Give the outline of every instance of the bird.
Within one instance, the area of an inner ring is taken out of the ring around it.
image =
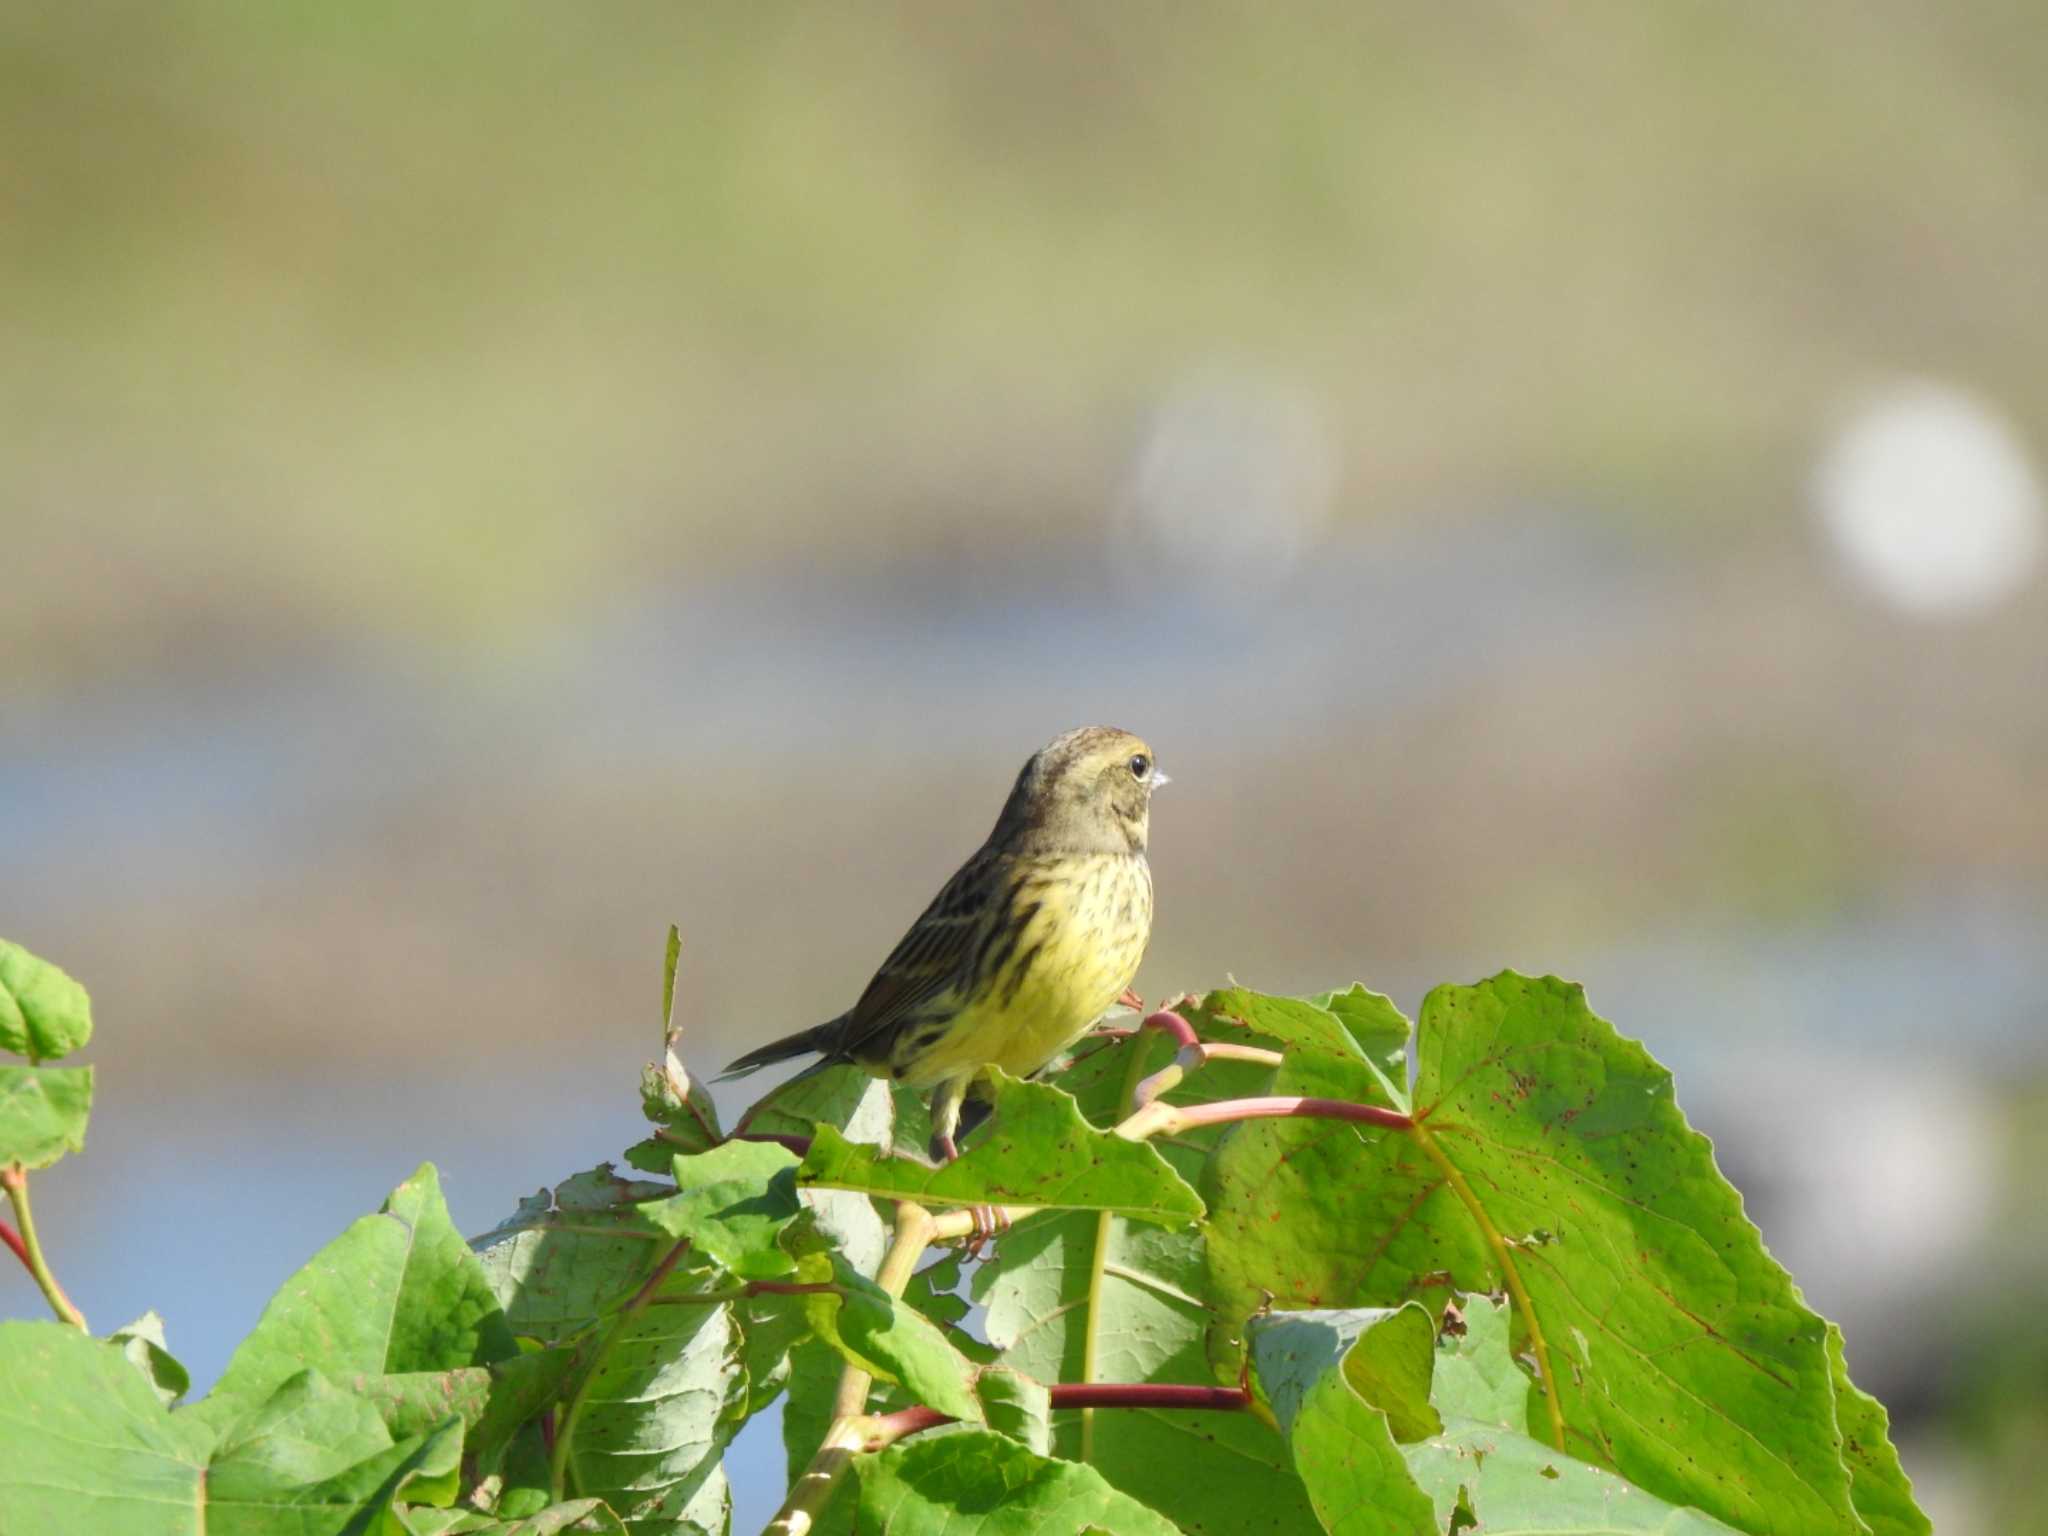
[[[827,1021],[765,1044],[730,1063],[720,1082],[809,1053],[821,1057],[800,1076],[845,1062],[930,1095],[934,1162],[958,1157],[957,1138],[984,1118],[989,1108],[976,1083],[992,1067],[1021,1078],[1037,1072],[1082,1036],[1131,986],[1150,937],[1154,887],[1147,859],[1151,794],[1169,781],[1144,739],[1118,728],[1091,726],[1065,732],[1030,757],[1019,773],[989,836],[946,883],[881,965],[851,1009]]]

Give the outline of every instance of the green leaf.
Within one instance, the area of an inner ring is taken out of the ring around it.
[[[1673,1101],[1669,1073],[1589,1011],[1577,986],[1507,973],[1475,988],[1440,988],[1427,999],[1417,1037],[1416,1116],[1425,1129],[1415,1136],[1345,1123],[1280,1119],[1244,1124],[1221,1146],[1209,1169],[1211,1283],[1227,1317],[1248,1315],[1270,1291],[1281,1308],[1390,1304],[1447,1284],[1472,1293],[1505,1289],[1503,1261],[1452,1182],[1455,1173],[1503,1240],[1534,1311],[1516,1318],[1515,1355],[1548,1355],[1573,1454],[1605,1464],[1657,1498],[1698,1507],[1744,1530],[1833,1533],[1856,1526],[1825,1323],[1806,1306]],[[1291,1050],[1273,1091],[1356,1096],[1356,1068]],[[1533,1395],[1522,1431],[1549,1439],[1548,1405]]]
[[[1412,1038],[1412,1024],[1388,997],[1369,990],[1355,982],[1350,989],[1322,994],[1312,1001],[1338,1018],[1368,1062],[1378,1066],[1396,1092],[1398,1106],[1406,1107],[1407,1060]]]
[[[678,1193],[668,1199],[641,1206],[642,1214],[665,1233],[688,1240],[701,1253],[735,1275],[750,1279],[772,1279],[789,1273],[796,1264],[777,1239],[801,1211],[794,1174],[799,1161],[788,1149],[776,1143],[733,1141],[693,1156],[677,1156],[671,1160]]]
[[[721,1140],[715,1106],[705,1088],[693,1079],[676,1054],[679,1032],[674,1025],[675,980],[681,945],[679,928],[670,924],[665,947],[662,992],[662,1063],[647,1065],[642,1074],[643,1113],[658,1127],[655,1137],[628,1150],[625,1157],[630,1165],[652,1172],[667,1172],[669,1156],[706,1151]]]
[[[1091,1312],[1090,1282],[1102,1218],[1087,1212],[1045,1212],[1016,1224],[974,1274],[973,1293],[986,1307],[985,1327],[1004,1364],[1041,1381],[1080,1381],[1090,1319],[1098,1338],[1098,1380],[1213,1385],[1202,1339],[1214,1318],[1203,1298],[1204,1269],[1200,1231],[1171,1231],[1109,1218],[1100,1289]],[[1251,1413],[1131,1408],[1094,1412],[1090,1462],[1115,1487],[1164,1512],[1197,1536],[1252,1536],[1314,1529],[1314,1517],[1285,1441]],[[1067,1410],[1054,1415],[1054,1449],[1068,1458],[1080,1456],[1081,1415]]]
[[[108,1342],[121,1348],[122,1352],[154,1387],[161,1402],[166,1406],[173,1404],[190,1389],[189,1372],[168,1352],[162,1318],[152,1309],[109,1336]]]
[[[1027,1536],[1098,1529],[1119,1536],[1176,1536],[1176,1527],[1160,1515],[1109,1485],[1091,1466],[1045,1458],[1006,1436],[984,1430],[914,1436],[879,1454],[854,1459],[860,1497],[858,1531],[887,1531],[893,1536]]]
[[[956,1327],[971,1310],[969,1302],[957,1292],[963,1277],[964,1252],[958,1248],[942,1250],[938,1258],[913,1274],[904,1291],[903,1299],[942,1327]]]
[[[644,1216],[639,1202],[670,1193],[670,1187],[616,1177],[608,1164],[523,1200],[515,1214],[473,1241],[485,1278],[515,1333],[553,1343],[571,1338],[620,1306],[642,1285],[674,1240]]]
[[[673,1044],[674,1035],[674,1008],[675,982],[682,943],[679,927],[672,923],[669,927],[666,939],[663,970],[661,1020],[665,1047]]]
[[[421,1433],[453,1414],[464,1422],[464,1454],[486,1472],[494,1470],[514,1433],[553,1400],[574,1364],[574,1353],[566,1349],[544,1349],[513,1356],[486,1367],[472,1366],[440,1371],[355,1376],[339,1383],[374,1405],[394,1439]]]
[[[221,1509],[241,1505],[279,1510],[276,1529],[320,1530],[322,1513],[387,1502],[396,1490],[395,1476],[404,1468],[403,1482],[416,1475],[444,1483],[436,1503],[445,1503],[454,1490],[451,1477],[461,1440],[459,1421],[444,1420],[445,1429],[394,1443],[373,1405],[330,1384],[315,1370],[294,1375],[256,1408],[227,1427],[213,1453],[204,1486],[212,1530],[222,1528]],[[431,1444],[431,1455],[417,1455]],[[273,1529],[251,1523],[249,1529]]]
[[[505,1519],[471,1510],[408,1509],[404,1513],[408,1530],[415,1536],[626,1536],[626,1529],[600,1499],[578,1499],[557,1504],[522,1518]]]
[[[250,1399],[263,1398],[300,1370],[314,1368],[332,1377],[376,1376],[489,1364],[516,1354],[517,1345],[480,1264],[449,1220],[435,1171],[429,1163],[398,1187],[377,1214],[360,1219],[316,1255],[271,1299],[256,1327],[232,1356],[214,1395]]]
[[[1248,1327],[1253,1365],[1283,1427],[1293,1423],[1307,1394],[1324,1375],[1338,1370],[1361,1401],[1385,1415],[1397,1442],[1419,1440],[1441,1431],[1441,1420],[1429,1401],[1436,1328],[1426,1309],[1414,1302],[1398,1308],[1315,1311],[1273,1314],[1252,1319]]]
[[[600,1496],[637,1536],[668,1536],[684,1521],[722,1529],[728,1492],[718,1464],[725,1447],[740,1425],[747,1396],[739,1330],[730,1304],[706,1304],[665,1288],[660,1298],[622,1318],[578,1394],[566,1437],[569,1488],[581,1496]]]
[[[1388,1000],[1356,986],[1349,992],[1315,1000],[1273,996],[1238,988],[1215,991],[1204,997],[1189,1019],[1201,1036],[1212,1038],[1218,1020],[1233,1020],[1256,1033],[1279,1043],[1293,1053],[1364,1066],[1378,1089],[1363,1101],[1403,1110],[1407,1108],[1403,1054],[1408,1032],[1407,1022]],[[1356,1025],[1364,1040],[1347,1027],[1347,1020]]]
[[[68,1068],[0,1067],[0,1165],[15,1164],[31,1169],[47,1167],[68,1152],[82,1151],[93,1092],[93,1067]]]
[[[1398,1309],[1308,1312],[1253,1319],[1249,1341],[1260,1381],[1289,1439],[1294,1459],[1323,1530],[1334,1536],[1400,1536],[1435,1529],[1436,1510],[1411,1476],[1396,1441],[1393,1420],[1397,1413],[1410,1428],[1427,1423],[1430,1433],[1439,1427],[1426,1399],[1434,1331],[1425,1311],[1413,1305]],[[1387,1409],[1366,1398],[1361,1384],[1386,1392],[1392,1407]]]
[[[1102,1037],[1085,1042],[1070,1065],[1046,1080],[1073,1095],[1085,1119],[1101,1128],[1111,1129],[1129,1113],[1129,1092],[1143,1076],[1165,1066],[1175,1054],[1168,1038],[1156,1032],[1144,1032],[1132,1037]],[[1219,1058],[1162,1093],[1162,1102],[1183,1105],[1268,1093],[1274,1069],[1258,1063]],[[1187,1183],[1199,1181],[1210,1150],[1233,1127],[1226,1125],[1196,1128],[1171,1138],[1154,1138],[1148,1142]],[[1256,1034],[1234,1020],[1206,1018],[1205,1037],[1223,1043],[1271,1048],[1278,1042]]]
[[[870,1194],[937,1204],[1019,1204],[1066,1209],[1113,1210],[1166,1225],[1184,1226],[1202,1217],[1202,1201],[1153,1148],[1094,1128],[1082,1118],[1071,1096],[1049,1085],[1018,1081],[993,1072],[994,1124],[957,1160],[936,1168],[917,1159],[880,1155],[874,1148],[853,1143],[828,1126],[821,1126],[797,1177],[805,1185],[854,1189]]]
[[[459,1423],[451,1419],[428,1434],[393,1443],[373,1408],[307,1371],[221,1430],[190,1410],[173,1415],[160,1402],[156,1389],[115,1346],[54,1323],[0,1323],[0,1378],[10,1385],[0,1404],[0,1504],[10,1532],[119,1532],[123,1536],[316,1536],[316,1532],[366,1531],[401,1491],[440,1501],[452,1496],[461,1440]]]
[[[12,941],[0,939],[0,1049],[29,1058],[31,1062],[61,1058],[83,1047],[92,1035],[89,999],[85,989],[58,966],[40,959]]]
[[[642,1106],[645,1117],[659,1128],[648,1143],[639,1143],[628,1155],[628,1162],[652,1172],[665,1172],[669,1156],[700,1152],[717,1145],[721,1138],[715,1106],[705,1088],[689,1075],[671,1051],[662,1063],[643,1066],[641,1081]],[[666,1149],[658,1154],[660,1160],[650,1164],[635,1154],[640,1147],[651,1145]]]
[[[825,1066],[787,1080],[770,1090],[744,1115],[735,1130],[765,1134],[810,1137],[818,1124],[840,1127],[850,1139],[885,1146],[891,1143],[894,1109],[889,1084],[853,1066],[843,1065]]]
[[[737,1305],[744,1343],[744,1367],[748,1391],[745,1413],[750,1416],[761,1411],[791,1383],[791,1353],[810,1336],[809,1320],[801,1296],[767,1295],[749,1298]]]
[[[790,1351],[788,1393],[781,1418],[787,1481],[793,1485],[818,1450],[830,1426],[839,1379],[846,1363],[836,1346],[811,1335]],[[839,1528],[821,1520],[820,1529]]]
[[[1928,1536],[1933,1524],[1913,1501],[1912,1486],[1889,1439],[1888,1415],[1879,1401],[1855,1387],[1848,1376],[1843,1339],[1839,1327],[1828,1325],[1828,1348],[1840,1430],[1844,1438],[1844,1455],[1852,1477],[1852,1494],[1856,1511],[1875,1536]]]
[[[1677,1507],[1630,1485],[1614,1473],[1560,1453],[1523,1431],[1532,1382],[1509,1357],[1509,1310],[1485,1297],[1466,1299],[1464,1338],[1447,1338],[1437,1352],[1435,1403],[1445,1419],[1442,1432],[1401,1450],[1416,1483],[1432,1497],[1440,1528],[1450,1529],[1459,1510],[1487,1531],[1566,1536],[1570,1533],[1655,1533],[1659,1536],[1727,1536],[1731,1528],[1694,1509]]]
[[[888,1084],[850,1067],[835,1067],[785,1082],[769,1093],[743,1118],[742,1127],[755,1133],[811,1137],[820,1123],[838,1127],[849,1140],[887,1148],[896,1133],[897,1104]],[[854,1267],[864,1274],[874,1274],[888,1243],[888,1230],[866,1195],[844,1190],[802,1189],[799,1196],[815,1216],[817,1229],[831,1239]]]
[[[0,1376],[9,1386],[0,1396],[0,1504],[10,1525],[25,1532],[118,1531],[128,1536],[201,1536],[202,1482],[214,1436],[204,1427],[168,1413],[151,1384],[118,1348],[54,1323],[0,1322]]]
[[[803,1258],[799,1273],[806,1283],[832,1282],[839,1287],[837,1293],[816,1293],[804,1297],[812,1329],[822,1339],[834,1345],[849,1362],[879,1378],[902,1384],[915,1399],[954,1418],[980,1423],[983,1413],[973,1390],[975,1366],[953,1347],[939,1327],[913,1308],[896,1302],[883,1288],[856,1272],[835,1253],[814,1253]]]
[[[1040,1456],[1052,1455],[1050,1394],[1047,1387],[1033,1378],[1006,1366],[992,1366],[982,1369],[974,1382],[989,1428],[1021,1442]]]

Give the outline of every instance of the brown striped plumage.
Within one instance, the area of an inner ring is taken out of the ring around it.
[[[988,840],[947,883],[882,965],[852,1009],[831,1021],[764,1046],[732,1063],[728,1077],[810,1051],[933,1092],[934,1155],[950,1155],[962,1102],[977,1076],[991,1066],[1021,1077],[1037,1070],[1087,1030],[1131,985],[1149,937],[1153,902],[1146,852],[1150,794],[1164,779],[1143,740],[1111,727],[1088,727],[1061,736],[1027,761]]]

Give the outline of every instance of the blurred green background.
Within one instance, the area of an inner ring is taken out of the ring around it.
[[[203,1383],[290,1268],[427,1156],[470,1230],[635,1138],[634,1070],[653,1046],[662,930],[679,921],[693,1067],[836,1012],[991,819],[1017,763],[1059,729],[1102,720],[1147,734],[1175,780],[1154,817],[1160,919],[1140,987],[1374,985],[1401,1000],[1508,965],[1567,974],[1667,1061],[1775,1249],[1846,1331],[1858,1378],[1892,1403],[1907,1462],[1945,1534],[2024,1529],[2048,1432],[2047,1333],[2022,1298],[2048,1280],[2048,1231],[2033,1184],[2048,1068],[2048,645],[2038,471],[2048,408],[2048,18],[2033,4],[940,7],[87,4],[0,11],[0,931],[63,963],[95,991],[102,1093],[90,1150],[41,1179],[44,1234],[73,1293],[103,1330],[154,1304]],[[780,1452],[752,1445],[740,1520],[772,1507]],[[0,1309],[34,1314],[33,1288],[4,1270]]]

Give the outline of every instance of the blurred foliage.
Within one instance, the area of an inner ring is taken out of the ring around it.
[[[1324,395],[1346,441],[1353,516],[1409,502],[1567,489],[1702,529],[1744,519],[1782,482],[1840,382],[1874,366],[1955,364],[2026,413],[2048,409],[2034,252],[2047,232],[2048,28],[2019,0],[1940,8],[1482,5],[1450,11],[1334,6],[745,8],[174,4],[13,7],[0,21],[4,324],[0,387],[14,445],[0,495],[15,575],[0,644],[37,636],[30,673],[65,676],[180,647],[364,623],[402,635],[497,643],[654,569],[695,569],[804,538],[860,549],[1003,521],[1092,521],[1116,475],[1122,434],[1172,371],[1208,355],[1280,359]]]

